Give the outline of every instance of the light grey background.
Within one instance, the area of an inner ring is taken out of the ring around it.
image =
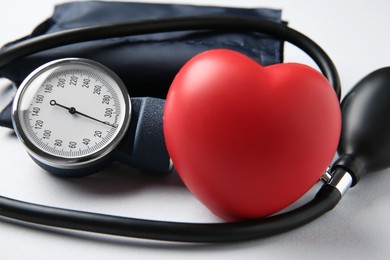
[[[390,259],[390,188],[390,171],[384,171],[366,176],[359,185],[349,191],[336,209],[312,223],[294,231],[267,239],[233,244],[203,245],[181,244],[141,240],[48,228],[0,218],[0,258],[6,259],[288,259]],[[144,177],[120,165],[114,165],[102,173],[83,179],[60,179],[47,174],[30,159],[19,142],[9,129],[0,129],[0,195],[22,200],[61,207],[134,217],[194,222],[219,221],[187,191],[175,174],[163,180]],[[347,1],[272,0],[256,1],[211,0],[175,1],[153,1],[162,2],[220,5],[243,7],[267,7],[283,9],[283,19],[288,21],[290,26],[308,35],[324,48],[332,58],[339,69],[344,95],[351,86],[374,69],[390,65],[389,42],[390,2],[385,0]],[[29,33],[39,23],[51,14],[55,4],[64,1],[46,0],[35,1],[27,0],[0,1],[0,45]],[[291,46],[286,46],[286,60],[313,64],[306,56]],[[294,185],[294,176],[287,176]]]

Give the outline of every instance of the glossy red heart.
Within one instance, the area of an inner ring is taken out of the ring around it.
[[[263,217],[274,213],[286,207],[298,199],[316,183],[329,165],[336,151],[341,127],[341,115],[338,100],[328,81],[317,71],[305,65],[290,63],[281,64],[264,67],[248,57],[233,51],[220,49],[205,52],[194,57],[182,68],[173,81],[167,97],[164,113],[164,132],[169,153],[176,169],[189,190],[215,214],[227,220],[246,218]]]

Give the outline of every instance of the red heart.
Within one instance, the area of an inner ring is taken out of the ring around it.
[[[298,199],[316,183],[324,172],[335,154],[341,129],[341,115],[338,100],[328,81],[316,70],[301,64],[287,63],[263,67],[253,60],[237,52],[219,49],[202,53],[193,58],[182,68],[173,81],[167,97],[164,113],[164,131],[168,150],[175,167],[188,189],[215,214],[227,220],[268,216],[284,208]]]

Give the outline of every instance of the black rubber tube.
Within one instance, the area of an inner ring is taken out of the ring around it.
[[[341,90],[339,76],[333,63],[326,53],[313,41],[301,33],[290,28],[286,25],[260,19],[256,18],[237,16],[197,16],[195,17],[183,17],[141,21],[73,29],[63,31],[44,35],[26,40],[6,48],[0,49],[0,68],[11,62],[19,58],[41,51],[52,48],[74,43],[99,39],[106,38],[136,35],[172,31],[195,30],[214,30],[237,31],[250,31],[262,33],[290,42],[308,54],[316,63],[324,75],[330,82],[340,100]]]
[[[243,241],[267,237],[285,232],[301,226],[315,219],[334,208],[341,198],[340,192],[336,189],[328,185],[324,185],[317,193],[313,200],[301,207],[286,213],[265,218],[229,223],[191,223],[158,221],[130,218],[99,214],[58,208],[29,203],[15,200],[4,197],[0,197],[0,215],[24,221],[51,226],[72,229],[137,238],[183,242],[200,242],[207,243]]]

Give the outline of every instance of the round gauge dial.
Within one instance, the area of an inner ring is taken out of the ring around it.
[[[88,166],[105,157],[117,146],[125,134],[129,125],[131,108],[130,99],[126,88],[123,83],[111,70],[93,61],[82,59],[70,58],[50,62],[35,70],[22,84],[15,98],[13,108],[13,123],[17,134],[27,147],[30,154],[39,162],[59,169],[76,168]]]

